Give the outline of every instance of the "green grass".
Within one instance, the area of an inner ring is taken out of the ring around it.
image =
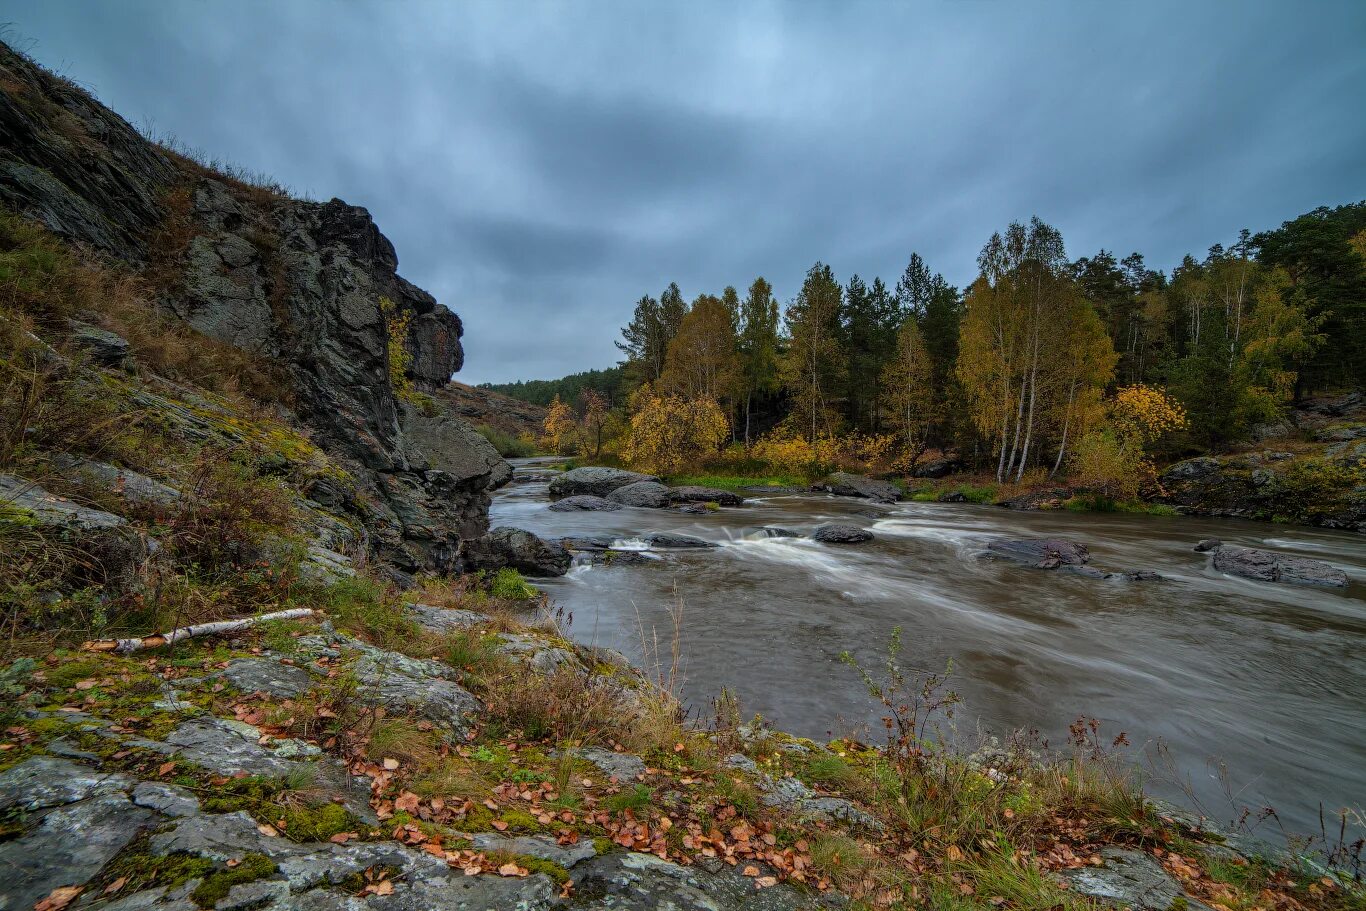
[[[535,600],[540,594],[536,588],[527,582],[524,577],[515,569],[507,567],[497,570],[490,583],[490,593],[492,597],[515,601],[528,601]]]
[[[1155,515],[1171,517],[1181,515],[1176,509],[1165,504],[1147,503],[1140,501],[1118,501],[1098,495],[1078,495],[1067,500],[1063,506],[1069,511],[1079,513],[1098,512]]]
[[[516,436],[486,425],[480,425],[475,429],[505,458],[514,458],[529,457],[537,455],[538,451],[535,445]]]

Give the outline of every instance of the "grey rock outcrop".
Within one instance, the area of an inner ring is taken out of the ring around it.
[[[657,481],[644,480],[627,484],[612,491],[606,495],[606,499],[624,506],[644,508],[663,508],[670,504],[670,489]]]
[[[390,330],[403,326],[407,380],[418,392],[442,387],[463,364],[462,325],[455,313],[397,274],[398,256],[365,209],[334,199],[323,203],[289,198],[278,190],[250,185],[195,164],[145,139],[124,120],[69,81],[57,78],[0,42],[0,135],[0,202],[34,217],[61,238],[89,246],[139,269],[156,259],[162,307],[204,335],[255,354],[288,383],[297,416],[373,497],[364,519],[371,549],[404,572],[457,570],[460,542],[487,529],[488,489],[506,481],[511,472],[488,443],[435,403],[418,410],[404,403],[391,382]],[[121,346],[93,326],[76,329],[97,360],[119,364]],[[184,244],[167,249],[158,233],[173,223]]]
[[[1209,911],[1208,906],[1185,895],[1180,885],[1155,858],[1141,850],[1106,846],[1101,852],[1102,867],[1083,867],[1066,871],[1063,875],[1073,891],[1096,899],[1105,904],[1134,911],[1168,911],[1181,906],[1196,911]]]
[[[97,363],[106,367],[121,368],[127,364],[131,356],[131,346],[127,340],[115,333],[81,321],[73,320],[69,323],[71,330],[71,340],[74,346],[84,351]]]
[[[631,471],[607,467],[580,467],[563,473],[553,479],[548,486],[549,495],[553,500],[576,495],[590,495],[604,497],[621,487],[643,481],[659,482],[660,478]]]
[[[1260,581],[1331,587],[1345,587],[1348,582],[1346,574],[1341,570],[1325,562],[1301,557],[1290,556],[1257,549],[1228,546],[1220,546],[1214,551],[1213,566],[1219,571]]]
[[[528,531],[501,525],[482,537],[466,542],[464,555],[467,566],[472,569],[495,570],[505,567],[511,567],[529,575],[540,576],[562,576],[567,572],[571,562],[571,556],[561,544],[544,540]]]

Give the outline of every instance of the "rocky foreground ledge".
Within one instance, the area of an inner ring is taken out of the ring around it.
[[[581,908],[704,911],[914,907],[954,894],[958,907],[1092,907],[1094,902],[1158,911],[1220,907],[1214,897],[1241,895],[1209,870],[1231,871],[1306,902],[1283,907],[1350,907],[1347,886],[1327,874],[1278,871],[1274,851],[1214,833],[1199,819],[1139,802],[1108,823],[1081,787],[1036,836],[1019,831],[1004,875],[997,845],[946,842],[929,829],[916,836],[890,796],[878,799],[865,774],[889,775],[880,754],[847,740],[824,747],[759,727],[728,724],[726,712],[708,730],[679,726],[672,702],[615,652],[572,644],[549,622],[434,603],[407,603],[397,617],[357,616],[334,591],[330,616],[258,627],[226,640],[201,639],[129,656],[75,650],[6,671],[9,706],[0,758],[0,909],[14,909],[400,909],[408,911]],[[1008,820],[1040,812],[1034,779],[1008,751],[992,748],[953,765],[959,788],[997,793]],[[368,642],[360,633],[407,640],[402,650]]]

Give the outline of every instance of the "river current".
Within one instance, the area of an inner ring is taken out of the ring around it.
[[[1107,739],[1124,732],[1153,793],[1197,806],[1220,822],[1273,806],[1289,830],[1318,833],[1319,808],[1366,807],[1366,536],[1237,520],[1014,511],[972,504],[908,503],[885,505],[815,493],[751,494],[743,506],[697,515],[632,507],[610,512],[550,512],[543,461],[514,459],[515,480],[494,497],[491,524],[518,526],[548,538],[609,533],[628,548],[646,532],[681,532],[720,544],[716,549],[662,552],[630,566],[577,563],[564,578],[537,581],[573,620],[568,633],[578,641],[615,648],[652,670],[670,664],[673,608],[681,604],[682,697],[701,715],[723,685],[738,695],[746,714],[758,712],[782,729],[817,739],[866,732],[880,715],[854,670],[839,661],[843,651],[876,672],[894,628],[902,628],[905,666],[935,672],[953,662],[952,687],[962,698],[954,723],[960,740],[1030,728],[1059,746],[1077,716],[1097,718]],[[1262,583],[1221,574],[1192,546],[1205,537],[1324,560],[1345,570],[1351,582],[1345,590]],[[1163,581],[1104,581],[979,558],[993,538],[1060,537],[1088,545],[1096,568],[1157,571]],[[830,520],[867,527],[876,537],[870,544],[842,546],[765,535],[764,525],[805,533]]]

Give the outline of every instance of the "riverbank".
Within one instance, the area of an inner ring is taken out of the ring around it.
[[[739,705],[723,697],[708,724],[684,724],[672,695],[609,651],[576,645],[532,602],[494,598],[472,582],[431,584],[402,596],[361,579],[300,593],[292,603],[315,605],[316,615],[127,655],[60,649],[7,675],[9,715],[0,754],[0,802],[6,807],[0,857],[26,873],[0,887],[16,907],[203,908],[654,908],[667,896],[683,908],[1084,908],[1096,899],[1160,911],[1180,906],[1362,908],[1362,895],[1306,861],[1285,867],[1285,857],[1142,799],[1136,782],[1110,752],[1109,733],[1083,725],[1071,747],[1055,753],[1021,742],[964,756],[942,751],[921,727],[883,748],[847,740],[820,745],[745,722]],[[928,724],[951,705],[941,690],[872,670],[896,729]]]

